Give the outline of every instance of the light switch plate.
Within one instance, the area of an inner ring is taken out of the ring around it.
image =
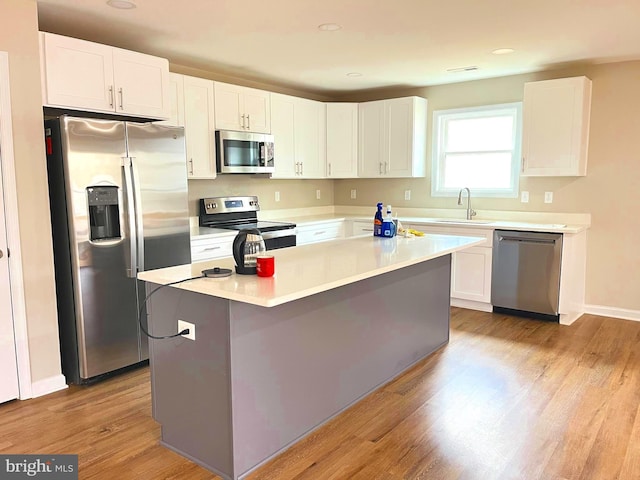
[[[522,191],[521,194],[521,202],[524,203],[528,203],[529,201],[529,192],[527,191]]]
[[[411,200],[411,190],[405,190],[404,195],[404,199],[407,200]]]
[[[280,193],[281,192],[277,191],[275,193],[275,201],[278,202],[280,201]]]
[[[316,199],[320,200],[321,198],[321,191],[322,190],[318,189],[316,191]]]
[[[194,341],[195,341],[195,325],[192,323],[187,322],[182,320],[178,320],[178,332],[180,332],[184,330],[185,329],[189,329],[189,333],[181,336]]]
[[[350,195],[351,199],[356,199],[357,194],[356,189],[351,189]]]
[[[553,192],[545,192],[544,199],[544,203],[552,203],[553,201]]]

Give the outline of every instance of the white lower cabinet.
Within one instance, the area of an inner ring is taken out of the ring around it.
[[[373,217],[370,221],[356,220],[352,220],[348,222],[350,225],[349,234],[350,236],[369,235],[373,235]]]
[[[298,226],[297,228],[296,245],[302,245],[338,239],[345,238],[345,229],[344,222],[342,220],[334,222],[328,222],[317,224]]]
[[[430,234],[437,234],[467,236],[484,237],[485,241],[481,244],[456,253],[452,254],[451,292],[452,305],[484,311],[491,311],[491,279],[493,231],[488,229],[431,226],[422,224],[402,224],[406,228],[410,228]]]
[[[191,238],[191,250],[192,262],[206,261],[218,258],[227,257],[232,255],[232,248],[235,236],[226,235],[221,237]]]

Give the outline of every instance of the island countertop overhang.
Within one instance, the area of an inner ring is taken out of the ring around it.
[[[232,273],[230,277],[214,278],[201,278],[171,285],[177,288],[259,306],[272,307],[303,298],[335,288],[453,253],[482,243],[485,239],[478,237],[439,235],[426,235],[412,238],[399,237],[387,238],[364,236],[269,251],[275,258],[275,276],[266,278]],[[202,270],[215,267],[235,269],[232,256],[220,259],[142,272],[137,275],[139,279],[155,284],[164,285],[202,275]]]

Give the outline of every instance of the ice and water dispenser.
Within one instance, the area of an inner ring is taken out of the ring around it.
[[[86,188],[87,194],[89,211],[90,237],[91,241],[109,240],[121,238],[118,192],[118,186],[92,186]]]

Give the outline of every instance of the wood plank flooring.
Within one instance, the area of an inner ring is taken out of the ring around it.
[[[640,479],[640,323],[586,315],[570,327],[509,316],[452,308],[450,343],[246,477],[251,480],[334,480],[467,479],[622,480]],[[148,367],[90,387],[75,387],[34,400],[10,402],[0,405],[0,453],[79,453],[80,479],[216,479],[220,478],[159,445],[160,428],[152,418]]]

